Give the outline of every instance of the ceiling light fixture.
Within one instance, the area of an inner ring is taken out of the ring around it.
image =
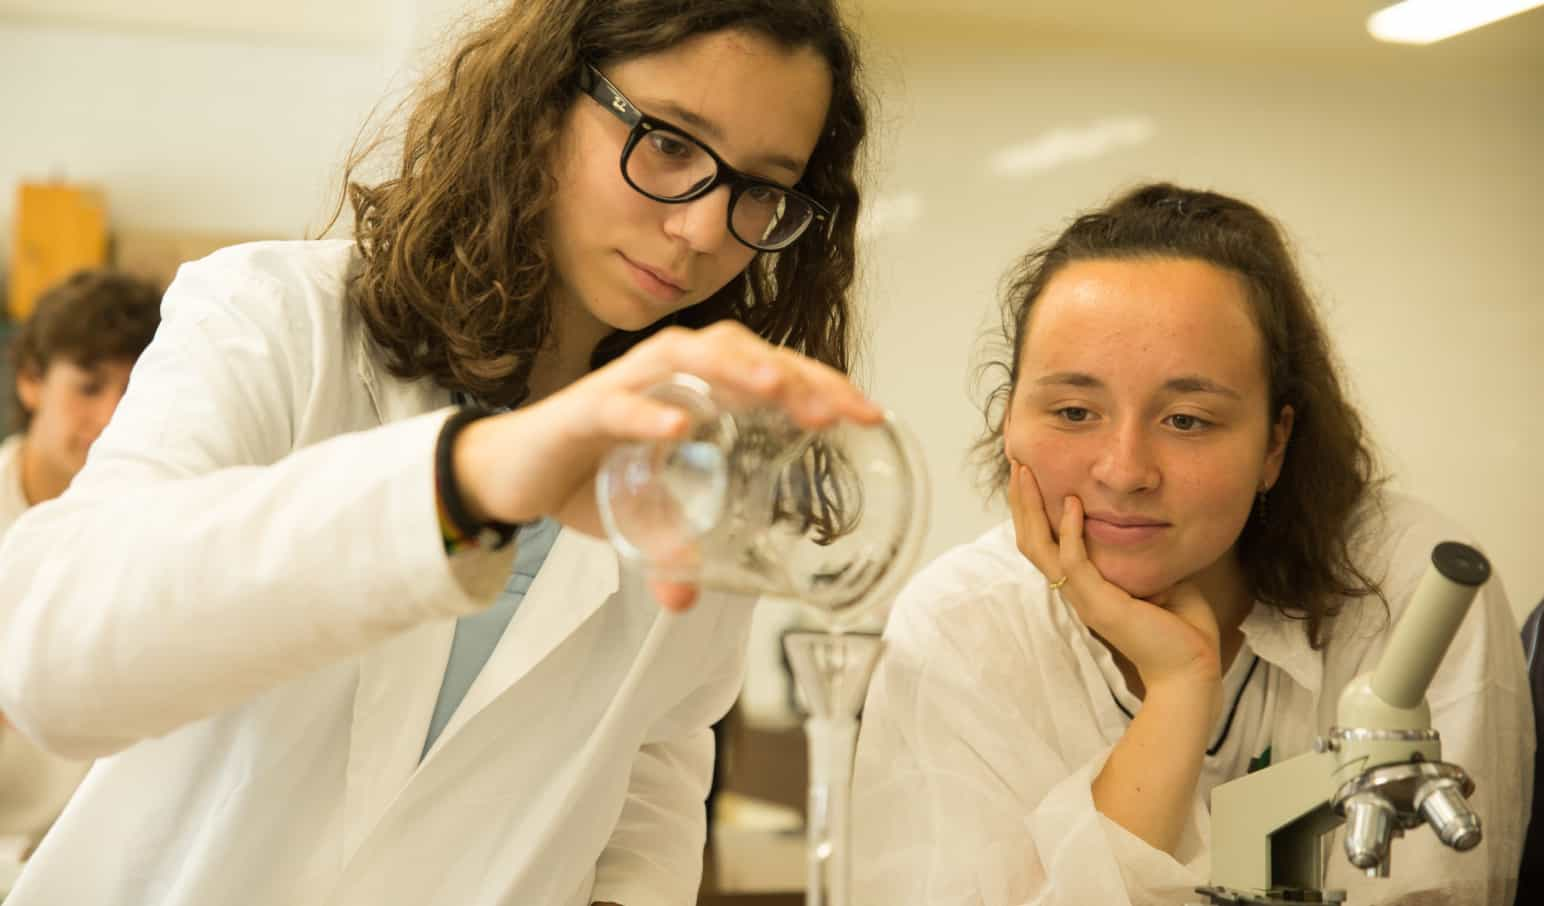
[[[1422,45],[1433,43],[1520,13],[1544,4],[1544,0],[1403,0],[1372,14],[1367,21],[1367,29],[1374,38],[1383,42]]]

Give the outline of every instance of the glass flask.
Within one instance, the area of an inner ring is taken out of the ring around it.
[[[925,533],[928,498],[924,465],[915,440],[890,414],[874,426],[844,422],[814,433],[796,426],[780,409],[735,404],[695,376],[679,374],[649,393],[687,412],[690,426],[682,440],[621,444],[603,461],[596,480],[598,511],[611,543],[627,559],[656,579],[697,583],[701,588],[798,600],[819,615],[828,629],[850,629],[904,580]]]

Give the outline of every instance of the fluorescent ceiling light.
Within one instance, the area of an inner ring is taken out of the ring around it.
[[[1374,38],[1384,42],[1422,45],[1436,42],[1517,14],[1544,4],[1544,0],[1405,0],[1374,13],[1368,20],[1367,29]]]

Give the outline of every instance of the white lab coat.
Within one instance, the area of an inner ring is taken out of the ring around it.
[[[666,615],[603,542],[564,530],[489,661],[426,759],[418,761],[458,617],[488,605],[507,578],[514,550],[444,556],[432,484],[434,444],[449,398],[438,386],[390,377],[340,294],[354,251],[349,241],[242,245],[183,268],[167,293],[159,335],[136,366],[124,401],[67,495],[29,511],[0,548],[0,705],[24,730],[65,755],[102,758],[32,860],[7,905],[446,904],[683,904],[695,901],[704,835],[703,802],[713,759],[709,725],[729,707],[740,682],[749,603],[707,596],[688,615]]]
[[[1218,751],[1205,759],[1182,838],[1173,855],[1152,847],[1096,810],[1090,786],[1130,722],[1123,712],[1140,709],[1108,651],[1018,549],[1008,523],[930,563],[900,594],[886,630],[887,648],[870,687],[858,746],[853,809],[858,904],[952,906],[1142,906],[1201,902],[1193,888],[1210,882],[1210,789],[1244,774],[1264,751],[1277,764],[1304,752],[1335,723],[1339,693],[1352,678],[1373,668],[1387,641],[1388,616],[1376,599],[1348,605],[1321,650],[1310,649],[1302,623],[1265,606],[1256,606],[1241,626],[1246,646],[1224,677],[1226,707],[1209,735]],[[1483,820],[1484,842],[1463,854],[1443,847],[1427,827],[1416,828],[1392,845],[1390,879],[1367,879],[1349,865],[1337,840],[1327,847],[1328,887],[1343,889],[1356,906],[1395,902],[1473,906],[1502,906],[1512,901],[1531,792],[1534,734],[1530,695],[1516,623],[1498,578],[1480,592],[1426,694],[1445,758],[1464,767],[1477,782],[1470,803]],[[1408,603],[1438,541],[1466,539],[1466,534],[1420,502],[1390,493],[1352,549],[1362,570],[1381,581],[1395,620]],[[1259,655],[1258,668],[1247,682],[1252,655]]]

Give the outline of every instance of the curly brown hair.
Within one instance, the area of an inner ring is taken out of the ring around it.
[[[80,270],[41,293],[30,315],[13,336],[10,348],[14,372],[42,376],[52,362],[63,358],[87,369],[108,361],[133,362],[147,348],[159,325],[162,290],[155,284],[109,268]],[[26,432],[34,415],[23,404],[13,380],[11,390],[12,421],[15,431]]]
[[[578,99],[577,76],[584,63],[602,66],[671,48],[692,37],[732,29],[761,35],[788,49],[814,48],[832,68],[832,95],[826,121],[799,187],[836,212],[824,236],[805,236],[784,251],[758,254],[744,271],[709,299],[666,320],[689,328],[734,318],[771,343],[787,346],[844,371],[849,368],[849,291],[855,275],[855,233],[859,202],[856,172],[867,121],[856,48],[832,0],[520,0],[474,29],[413,102],[405,127],[401,165],[393,176],[370,187],[355,179],[383,137],[351,155],[344,178],[361,264],[350,280],[349,296],[393,373],[407,380],[426,377],[492,405],[518,405],[527,397],[532,362],[551,330],[547,295],[554,277],[545,221],[555,188],[552,165],[564,112]],[[663,325],[659,322],[640,332],[615,332],[600,343],[591,358],[599,368]]]
[[[1279,478],[1270,495],[1267,516],[1258,506],[1236,542],[1240,560],[1253,598],[1305,622],[1310,645],[1321,647],[1326,626],[1344,599],[1383,595],[1380,588],[1355,562],[1350,549],[1360,517],[1383,478],[1360,414],[1348,399],[1326,332],[1278,225],[1258,208],[1230,196],[1161,183],[1139,186],[1100,210],[1080,216],[1050,244],[1027,254],[1006,277],[1000,350],[982,368],[1004,374],[984,406],[986,430],[972,450],[990,489],[1004,488],[1010,471],[1003,445],[1004,418],[1019,372],[1024,330],[1034,304],[1057,273],[1075,261],[1163,257],[1199,260],[1240,275],[1247,284],[1251,315],[1264,340],[1270,412],[1274,417],[1289,405],[1294,411],[1293,430]]]

